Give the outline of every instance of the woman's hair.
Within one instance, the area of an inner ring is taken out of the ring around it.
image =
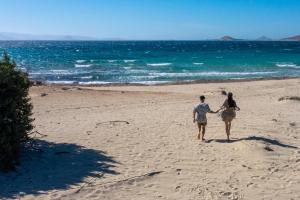
[[[227,98],[229,108],[230,107],[234,107],[235,108],[236,107],[236,103],[234,99],[233,98],[233,93],[229,92],[228,95],[228,100]]]

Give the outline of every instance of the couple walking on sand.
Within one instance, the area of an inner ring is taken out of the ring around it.
[[[205,141],[204,135],[205,135],[206,128],[207,124],[207,120],[206,113],[216,113],[221,112],[221,117],[225,124],[225,128],[227,136],[227,140],[230,141],[230,133],[232,120],[236,117],[236,111],[239,111],[240,109],[237,105],[235,100],[233,99],[233,95],[230,91],[227,96],[227,98],[219,110],[216,111],[212,111],[207,103],[205,103],[205,96],[200,96],[200,101],[201,103],[194,108],[193,113],[193,117],[194,123],[198,122],[197,123],[199,130],[198,139],[204,141]],[[197,113],[197,118],[196,116]]]

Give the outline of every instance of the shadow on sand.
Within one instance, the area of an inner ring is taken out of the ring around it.
[[[16,172],[12,172],[7,174],[0,173],[0,199],[7,198],[15,198],[23,194],[39,194],[44,193],[50,190],[62,190],[81,185],[84,179],[89,176],[101,178],[104,174],[119,174],[113,169],[117,163],[112,158],[107,156],[104,152],[91,149],[87,149],[81,146],[74,144],[68,144],[64,143],[60,144],[37,140],[35,146],[42,150],[42,152],[30,150],[25,151],[21,158],[21,163]]]
[[[207,143],[216,142],[221,143],[233,143],[241,141],[261,141],[265,143],[266,144],[274,145],[286,148],[290,148],[297,149],[298,147],[282,143],[280,141],[273,139],[271,139],[263,137],[254,136],[250,136],[246,138],[234,139],[232,139],[228,142],[227,140],[223,139],[216,139],[208,140]]]

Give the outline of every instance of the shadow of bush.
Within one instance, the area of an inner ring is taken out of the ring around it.
[[[58,190],[65,189],[76,186],[83,182],[84,178],[91,176],[91,177],[95,176],[100,177],[106,174],[119,174],[113,170],[117,162],[103,152],[82,147],[75,144],[70,144],[64,143],[58,144],[40,140],[35,141],[35,147],[36,147],[42,151],[28,150],[22,153],[21,161],[21,165],[17,168],[16,172],[12,172],[7,174],[0,173],[0,199],[5,198],[14,198],[20,194],[40,194],[54,189]]]

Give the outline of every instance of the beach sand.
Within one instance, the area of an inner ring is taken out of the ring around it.
[[[0,198],[40,199],[44,200],[51,199],[152,200],[163,199],[167,200],[224,199],[300,199],[300,101],[296,99],[290,100],[286,98],[278,100],[282,97],[300,96],[300,79],[286,79],[243,82],[153,86],[120,86],[98,87],[66,86],[33,86],[30,93],[34,107],[35,130],[44,135],[35,134],[38,141],[34,143],[34,147],[39,150],[29,150],[23,153],[21,163],[16,172],[0,176],[1,191]],[[233,123],[232,132],[232,142],[227,144],[224,124],[217,114],[208,114],[207,143],[203,143],[197,140],[197,127],[192,120],[192,108],[199,103],[198,95],[206,95],[206,101],[213,110],[217,110],[226,98],[221,94],[222,90],[233,92],[238,105],[241,109]]]

